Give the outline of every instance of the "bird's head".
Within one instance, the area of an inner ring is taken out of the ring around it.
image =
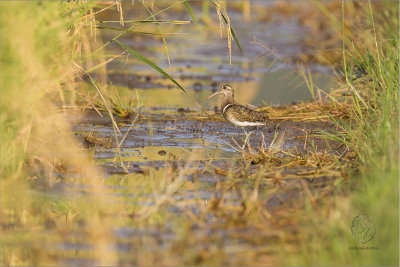
[[[206,98],[209,99],[215,96],[215,95],[222,94],[226,97],[232,97],[233,99],[234,93],[232,87],[228,85],[221,85],[217,91],[208,97]]]

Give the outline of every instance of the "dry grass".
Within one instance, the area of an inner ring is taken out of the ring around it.
[[[303,122],[310,121],[331,122],[333,118],[338,120],[341,119],[349,119],[352,106],[351,104],[338,102],[325,102],[318,101],[314,102],[303,102],[298,104],[287,106],[280,107],[276,108],[269,106],[257,109],[260,111],[267,112],[271,120],[278,121],[294,121]]]

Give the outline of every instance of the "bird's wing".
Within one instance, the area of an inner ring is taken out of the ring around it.
[[[248,122],[258,122],[267,123],[268,119],[268,116],[264,113],[253,110],[245,106],[237,104],[231,104],[226,108],[225,113],[224,115],[229,118],[233,118],[236,120],[243,122],[247,121]]]

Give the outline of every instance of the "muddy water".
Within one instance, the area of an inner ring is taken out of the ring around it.
[[[243,191],[230,188],[231,182],[242,188],[254,188],[254,174],[262,170],[266,172],[280,170],[280,174],[286,181],[277,188],[267,174],[260,182],[260,191],[268,195],[265,205],[269,212],[295,206],[304,195],[302,183],[292,178],[301,173],[311,172],[316,169],[310,166],[284,167],[285,154],[279,154],[275,160],[264,165],[255,160],[248,160],[241,151],[244,135],[243,130],[224,121],[217,109],[220,98],[205,100],[220,84],[228,83],[234,88],[236,100],[241,103],[259,106],[286,104],[311,99],[310,91],[288,62],[306,47],[305,38],[309,32],[294,19],[284,22],[258,21],[256,15],[244,24],[242,14],[234,10],[230,14],[232,24],[243,48],[243,56],[234,46],[231,65],[229,61],[226,39],[221,39],[218,27],[178,27],[174,30],[184,32],[189,35],[167,37],[171,66],[169,66],[162,43],[154,38],[126,34],[121,41],[135,48],[163,68],[188,90],[188,96],[158,73],[127,54],[108,64],[108,79],[118,91],[122,101],[128,102],[133,96],[139,95],[142,106],[126,118],[115,118],[121,133],[116,133],[106,112],[100,115],[94,111],[87,111],[83,117],[69,116],[76,134],[108,178],[104,186],[112,190],[113,201],[122,203],[132,212],[116,222],[113,232],[117,245],[115,249],[120,257],[119,264],[140,264],[140,253],[158,253],[162,259],[164,253],[172,253],[171,257],[179,257],[173,248],[182,242],[181,225],[191,223],[190,238],[203,240],[187,250],[200,251],[206,247],[212,246],[217,237],[226,253],[221,263],[227,264],[240,262],[240,256],[235,251],[245,253],[267,244],[271,238],[268,233],[258,233],[254,226],[225,227],[218,216],[207,213],[205,207],[220,194],[225,206],[232,210],[239,209],[243,203]],[[277,148],[305,158],[308,152],[323,153],[336,143],[328,147],[325,139],[308,136],[333,129],[331,125],[315,122],[302,123],[292,122],[273,122],[269,125],[255,129],[250,138],[250,144],[254,151],[271,149],[280,140]],[[334,81],[329,68],[315,65],[310,67],[314,85],[328,92]],[[155,206],[159,209],[161,219],[154,219],[155,223],[134,223],[138,211]],[[154,188],[154,184],[149,185],[149,180],[173,185],[176,179],[182,183],[161,206],[155,204],[166,194],[163,190]],[[61,241],[55,250],[87,251],[91,249],[91,244]],[[58,186],[64,192],[81,190],[79,183],[66,183],[63,179],[72,175],[60,172]],[[324,186],[323,182],[333,178],[327,175],[306,180],[312,191]],[[62,262],[68,264],[96,264],[89,258],[65,257]],[[253,43],[254,38],[275,49],[282,59],[266,55],[265,48]],[[125,3],[125,19],[135,19],[135,10]],[[114,43],[107,47],[107,54],[118,54],[123,51]],[[103,40],[113,37],[116,33],[104,31]],[[109,12],[106,18],[111,19],[119,18],[116,12]],[[195,264],[190,258],[185,261],[174,261],[179,264]],[[191,222],[192,217],[198,216],[199,223]],[[190,19],[184,14],[178,13],[184,19]],[[218,25],[216,16],[213,16],[214,24]],[[255,232],[260,239],[254,240]],[[53,194],[57,195],[59,191],[54,190]]]

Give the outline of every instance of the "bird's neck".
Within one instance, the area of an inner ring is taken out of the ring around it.
[[[224,97],[221,104],[221,111],[223,111],[226,106],[230,104],[234,104],[236,103],[233,96],[229,95],[228,96],[224,96]]]

